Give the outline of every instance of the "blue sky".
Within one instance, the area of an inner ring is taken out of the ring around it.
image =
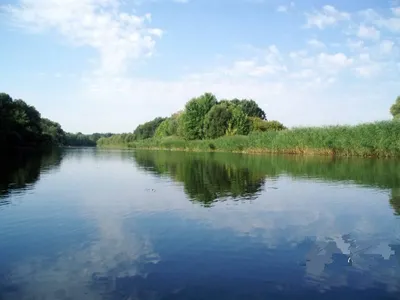
[[[269,119],[276,119],[288,126],[320,125],[344,123],[353,124],[390,118],[389,107],[400,93],[400,2],[381,0],[347,1],[300,0],[296,1],[275,0],[39,0],[0,0],[0,34],[2,38],[0,61],[0,90],[8,93],[14,98],[21,98],[36,107],[44,116],[59,122],[66,131],[99,132],[131,132],[138,124],[158,116],[168,116],[183,107],[186,101],[205,92],[213,92],[219,98],[254,98],[266,112]]]

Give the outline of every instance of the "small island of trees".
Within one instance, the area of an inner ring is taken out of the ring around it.
[[[215,139],[226,136],[245,136],[253,132],[278,131],[286,129],[284,125],[277,121],[268,121],[265,113],[254,100],[242,99],[223,100],[219,101],[212,93],[206,93],[198,97],[194,98],[187,102],[183,111],[180,111],[167,118],[158,117],[150,121],[140,125],[131,133],[115,135],[109,138],[103,138],[98,141],[98,145],[128,145],[131,143],[150,139],[157,140],[161,140],[167,138],[175,138],[187,141],[204,140]]]

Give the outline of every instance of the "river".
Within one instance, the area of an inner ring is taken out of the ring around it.
[[[0,300],[67,299],[153,300],[192,299],[216,300],[235,299],[354,299],[400,299],[400,160],[317,157],[152,151],[105,150],[88,148],[57,151],[47,154],[25,155],[3,160],[0,170]]]

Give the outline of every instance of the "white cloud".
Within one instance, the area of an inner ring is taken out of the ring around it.
[[[357,35],[360,38],[365,39],[369,39],[376,40],[380,38],[380,31],[375,28],[376,27],[370,26],[360,25],[358,30]]]
[[[303,69],[303,70],[291,73],[290,76],[291,78],[300,79],[309,79],[315,77],[316,77],[316,72],[312,69]]]
[[[289,57],[294,60],[298,59],[299,58],[303,58],[307,56],[307,51],[305,50],[301,50],[299,51],[293,51],[289,53]]]
[[[376,24],[391,31],[392,32],[399,33],[400,31],[400,18],[390,18],[386,19],[377,20],[376,23]]]
[[[380,69],[378,65],[363,65],[365,66],[356,67],[355,70],[361,77],[369,78],[377,74],[380,70]]]
[[[284,5],[280,5],[282,6],[278,6],[277,11],[280,12],[287,12],[288,11],[288,7]]]
[[[284,13],[289,11],[289,10],[294,8],[295,7],[295,3],[294,2],[290,2],[290,4],[288,5],[281,5],[277,7],[277,12],[282,12]]]
[[[90,46],[98,51],[100,57],[98,73],[117,74],[125,71],[131,61],[142,57],[149,56],[153,53],[155,44],[155,37],[160,37],[163,33],[162,29],[148,27],[147,23],[151,22],[151,14],[140,16],[121,12],[120,8],[122,1],[116,0],[21,0],[20,5],[7,7],[6,10],[10,15],[15,23],[22,26],[31,27],[41,30],[55,30],[70,42],[78,46]]]
[[[331,69],[341,69],[349,66],[353,63],[353,59],[347,57],[345,54],[341,53],[332,54],[320,53],[318,57],[318,61],[320,65],[321,66],[325,68],[325,67]]]
[[[375,25],[376,26],[380,28],[388,30],[392,32],[396,33],[400,32],[400,18],[398,14],[398,8],[391,9],[396,17],[386,17],[381,15],[374,10],[372,9],[368,9],[360,12],[360,14],[365,20],[365,21]]]
[[[396,7],[392,8],[392,11],[395,16],[400,17],[400,7]]]
[[[310,13],[306,13],[307,21],[306,27],[312,27],[314,26],[320,29],[324,29],[326,27],[334,25],[342,21],[350,20],[351,17],[349,13],[340,11],[334,7],[329,5],[325,5],[321,10]]]
[[[382,18],[374,9],[368,8],[369,9],[361,10],[358,14],[365,19],[365,21],[373,22],[374,21],[378,19]]]
[[[370,78],[374,76],[378,75],[381,70],[381,64],[378,62],[372,60],[369,53],[361,53],[358,57],[356,63],[357,66],[354,69],[359,76],[366,78]]]
[[[80,88],[74,90],[62,101],[77,101],[74,110],[74,119],[91,120],[84,124],[76,124],[65,112],[53,107],[47,110],[52,118],[64,125],[66,130],[107,131],[131,131],[138,124],[158,116],[166,116],[182,108],[187,100],[206,91],[214,92],[220,98],[240,97],[253,98],[268,110],[272,118],[277,119],[290,126],[301,124],[311,125],[344,122],[353,122],[368,121],[387,116],[387,104],[383,105],[378,117],[375,110],[364,112],[362,116],[351,114],[332,114],[327,118],[321,116],[333,112],[326,104],[321,104],[320,100],[329,92],[332,97],[332,102],[342,102],[338,89],[348,89],[347,81],[341,80],[341,74],[349,70],[364,78],[351,77],[351,86],[362,87],[347,97],[367,99],[370,101],[385,98],[382,94],[374,98],[369,94],[380,85],[364,86],[362,79],[377,74],[385,65],[377,64],[371,59],[361,58],[360,54],[372,52],[388,52],[390,47],[387,42],[366,47],[367,42],[353,36],[346,42],[346,36],[342,42],[335,35],[335,42],[341,42],[335,50],[328,51],[326,46],[319,40],[315,39],[308,40],[308,45],[315,49],[304,49],[282,52],[275,45],[265,48],[249,46],[244,50],[249,56],[233,57],[227,63],[227,57],[217,63],[202,67],[203,71],[193,71],[178,75],[173,79],[157,80],[157,74],[147,79],[136,77],[128,72],[124,73],[131,62],[136,62],[154,53],[156,40],[163,35],[163,30],[150,27],[151,15],[136,16],[122,12],[122,0],[21,0],[21,6],[11,6],[7,10],[18,24],[26,26],[33,26],[42,30],[50,29],[62,34],[67,40],[77,45],[90,46],[100,54],[98,73],[75,71],[86,75]],[[308,26],[322,29],[353,18],[350,14],[327,5],[318,11],[308,15]],[[363,14],[370,17],[362,22],[369,27],[374,26],[381,30],[382,40],[389,41],[390,39],[377,23],[384,20],[373,11],[368,11]],[[330,36],[320,36],[321,40],[326,41],[331,49]],[[329,90],[331,84],[335,84],[335,91]],[[308,111],[306,107],[313,107],[315,113]],[[66,78],[69,71],[61,70]],[[354,14],[354,20],[360,16]],[[303,37],[306,43],[308,37]],[[388,54],[384,59],[390,59]]]
[[[108,78],[89,78],[85,85],[91,85],[91,90],[86,92],[83,98],[90,99],[99,106],[108,106],[109,99],[113,99],[113,107],[121,108],[115,118],[109,115],[108,111],[93,114],[107,127],[111,126],[103,123],[105,119],[116,127],[133,129],[135,124],[141,123],[159,116],[167,116],[182,108],[187,100],[196,95],[209,91],[215,93],[218,98],[254,98],[265,109],[269,111],[269,118],[280,120],[289,126],[299,124],[312,124],[313,122],[338,123],[337,115],[333,115],[329,118],[314,118],[310,121],[305,109],[309,105],[324,110],[323,105],[317,104],[320,95],[326,88],[338,81],[337,75],[352,65],[353,60],[342,53],[321,53],[317,55],[308,55],[306,51],[293,52],[288,55],[281,53],[277,47],[273,45],[265,49],[256,51],[260,55],[233,61],[230,65],[212,67],[207,72],[189,73],[176,80],[168,81],[123,77],[118,79]],[[140,113],[132,121],[132,110],[142,108]],[[132,125],[128,127],[125,120],[131,120]],[[88,104],[88,110],[93,111],[93,105]],[[152,106],[151,110],[143,109]],[[294,61],[288,60],[289,56]]]
[[[348,39],[346,43],[347,47],[352,51],[354,51],[358,52],[364,49],[365,49],[365,45],[364,41],[360,40],[354,40]]]
[[[338,52],[340,53],[330,54],[322,52],[315,56],[310,56],[304,51],[300,51],[298,52],[292,52],[288,55],[300,66],[310,68],[319,69],[323,70],[328,71],[338,70],[349,66],[353,63],[353,59],[348,57],[344,53]]]
[[[380,50],[382,54],[390,54],[392,52],[394,44],[394,42],[390,40],[385,40],[380,43]]]
[[[281,54],[279,50],[275,45],[271,45],[265,50],[258,49],[257,52],[261,54],[255,58],[247,60],[238,60],[233,62],[232,66],[224,67],[220,67],[208,74],[208,77],[212,76],[217,78],[221,76],[236,77],[236,78],[243,77],[260,77],[268,75],[275,75],[282,72],[286,72],[287,68],[285,64]]]
[[[308,42],[308,46],[309,45],[316,48],[324,48],[327,46],[324,43],[316,39],[310,39],[312,40],[308,40],[307,44]]]

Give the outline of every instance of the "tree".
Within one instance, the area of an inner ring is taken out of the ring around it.
[[[250,123],[248,119],[247,114],[245,113],[240,105],[230,106],[230,108],[232,116],[228,124],[228,128],[226,134],[229,135],[247,135],[250,131]]]
[[[43,134],[43,135],[47,136],[49,141],[53,144],[60,145],[64,145],[66,142],[66,135],[60,124],[58,123],[45,118],[44,118],[42,119],[41,120],[41,126]]]
[[[154,136],[159,138],[164,137],[175,135],[177,135],[178,127],[178,122],[179,114],[174,114],[169,118],[165,119],[157,128],[155,132]]]
[[[68,146],[85,147],[94,147],[96,146],[98,141],[102,139],[103,140],[103,144],[107,144],[108,140],[109,142],[112,137],[113,139],[114,135],[110,133],[104,133],[84,134],[80,132],[76,133],[67,133],[65,136],[65,140],[64,145]],[[133,140],[133,134],[130,134],[131,139]]]
[[[10,129],[11,124],[13,120],[12,116],[13,104],[13,100],[9,95],[4,93],[0,93],[0,132],[3,132],[3,134]]]
[[[266,115],[264,111],[262,110],[254,100],[250,100],[244,99],[242,100],[235,99],[231,100],[231,102],[241,107],[241,108],[246,115],[250,117],[257,117],[263,120],[266,120]]]
[[[232,117],[232,113],[228,106],[224,104],[219,104],[212,107],[205,117],[204,124],[204,129],[205,137],[212,139],[225,135],[226,131],[227,131],[229,122],[230,122]]]
[[[185,106],[185,111],[182,117],[183,127],[183,136],[189,140],[202,139],[205,137],[204,130],[204,125],[205,117],[212,107],[217,104],[217,99],[212,93],[206,93],[201,96],[196,98],[191,99]]]
[[[36,147],[41,146],[47,143],[54,143],[61,144],[62,140],[58,141],[57,139],[52,140],[58,133],[62,136],[64,132],[59,124],[46,119],[42,119],[40,114],[34,106],[29,105],[24,101],[20,99],[14,100],[7,94],[1,93],[0,96],[0,139],[2,148],[28,147]]]
[[[162,122],[166,120],[166,118],[165,118],[158,117],[153,120],[139,125],[134,131],[135,138],[138,140],[144,140],[142,139],[152,138],[154,135],[156,130]]]
[[[37,111],[35,107],[29,105],[22,100],[15,100],[14,102],[13,117],[16,123],[20,126],[25,130],[34,134],[41,134],[41,114]]]
[[[391,106],[390,111],[394,119],[400,119],[400,95],[398,98],[397,96],[396,102]]]

